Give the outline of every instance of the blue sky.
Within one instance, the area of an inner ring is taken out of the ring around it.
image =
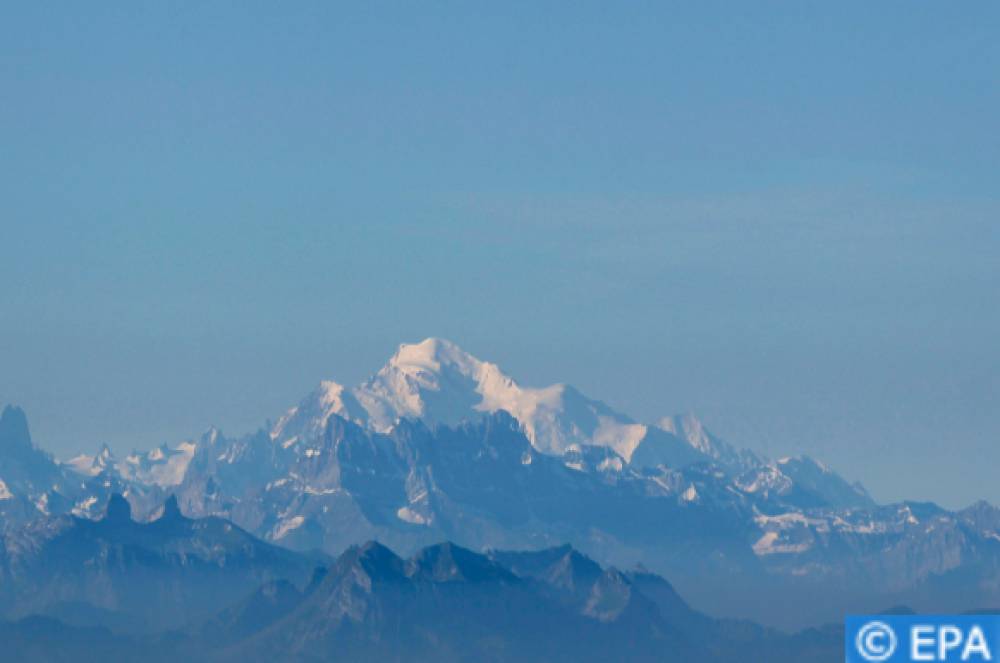
[[[470,3],[294,3],[27,4],[4,9],[0,32],[0,401],[24,405],[39,443],[63,456],[107,441],[118,451],[188,438],[214,423],[233,433],[251,430],[298,400],[322,377],[353,384],[377,369],[401,342],[444,336],[530,385],[565,381],[644,420],[691,409],[728,440],[773,454],[810,453],[866,484],[878,499],[923,498],[958,506],[981,497],[1000,503],[1000,342],[1000,11],[995,4],[839,3],[504,3],[491,8]]]

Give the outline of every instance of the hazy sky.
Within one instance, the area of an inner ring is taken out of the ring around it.
[[[213,423],[232,433],[246,432],[281,414],[324,377],[352,384],[378,369],[401,342],[442,335],[534,386],[563,380],[643,420],[690,409],[731,442],[776,455],[810,453],[865,484],[878,499],[933,499],[953,507],[984,497],[1000,504],[1000,5],[996,3],[511,3],[317,3],[117,3],[19,3],[0,12],[0,400],[25,406],[38,444],[63,456],[107,442],[118,452],[194,436]]]

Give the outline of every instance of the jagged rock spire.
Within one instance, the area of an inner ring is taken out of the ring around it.
[[[110,497],[106,511],[105,520],[109,522],[127,522],[131,520],[131,506],[124,496],[118,493],[115,493]]]
[[[7,405],[0,416],[0,447],[13,446],[31,446],[31,439],[27,419],[25,413],[20,407]]]
[[[177,498],[175,494],[171,494],[163,504],[162,513],[158,520],[164,521],[184,518],[180,510]]]

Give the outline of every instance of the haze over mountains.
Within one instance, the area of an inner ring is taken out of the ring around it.
[[[812,630],[790,636],[743,621],[715,620],[690,608],[665,579],[643,570],[624,571],[602,566],[568,546],[528,552],[477,553],[448,542],[422,548],[404,559],[375,541],[351,547],[337,558],[292,552],[254,539],[235,525],[221,518],[188,519],[169,500],[148,524],[130,520],[128,502],[114,494],[105,515],[96,521],[70,516],[49,517],[3,538],[0,593],[6,623],[0,621],[1,651],[5,660],[150,661],[310,661],[335,660],[454,661],[598,661],[625,656],[630,660],[734,662],[761,656],[771,661],[820,660],[834,660],[840,649],[839,628]]]
[[[770,624],[795,628],[839,620],[845,610],[875,610],[901,602],[923,609],[954,610],[1000,605],[1000,511],[984,502],[955,513],[927,503],[876,504],[865,490],[809,457],[769,459],[719,440],[693,415],[667,417],[654,424],[638,422],[565,384],[536,389],[522,386],[493,364],[475,358],[448,341],[431,339],[402,347],[377,374],[354,388],[327,380],[266,428],[234,438],[212,429],[199,438],[117,459],[108,449],[59,463],[33,446],[23,412],[8,406],[0,419],[0,512],[7,535],[23,537],[49,518],[68,513],[81,519],[101,519],[114,493],[125,495],[137,520],[159,522],[168,496],[177,496],[167,514],[228,519],[248,533],[286,549],[338,555],[363,541],[376,540],[405,555],[446,540],[473,550],[540,549],[569,544],[599,562],[629,569],[638,564],[669,579],[687,601],[715,616],[749,617]]]

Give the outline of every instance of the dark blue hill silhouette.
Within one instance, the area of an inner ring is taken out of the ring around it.
[[[15,607],[0,626],[6,660],[149,661],[330,661],[351,660],[434,661],[699,661],[723,663],[747,660],[794,661],[806,651],[812,661],[835,660],[841,651],[839,639],[819,630],[790,636],[749,623],[713,619],[690,608],[666,580],[642,570],[625,572],[603,567],[567,545],[529,552],[493,551],[481,554],[449,542],[427,546],[405,559],[377,541],[351,547],[335,559],[284,550],[258,540],[223,518],[185,518],[173,498],[164,504],[159,519],[145,524],[133,521],[127,500],[113,495],[104,518],[95,522],[70,516],[46,519],[5,538],[3,605]]]
[[[39,612],[84,620],[87,611],[78,609],[81,604],[118,617],[118,625],[131,624],[149,631],[183,623],[194,616],[212,614],[269,580],[285,578],[304,585],[320,558],[295,553],[261,541],[226,520],[214,517],[195,519],[183,517],[173,496],[167,500],[158,519],[147,523],[132,521],[129,503],[120,495],[111,496],[104,519],[96,521],[66,515],[37,521],[4,535],[0,565],[0,596],[10,618]]]

